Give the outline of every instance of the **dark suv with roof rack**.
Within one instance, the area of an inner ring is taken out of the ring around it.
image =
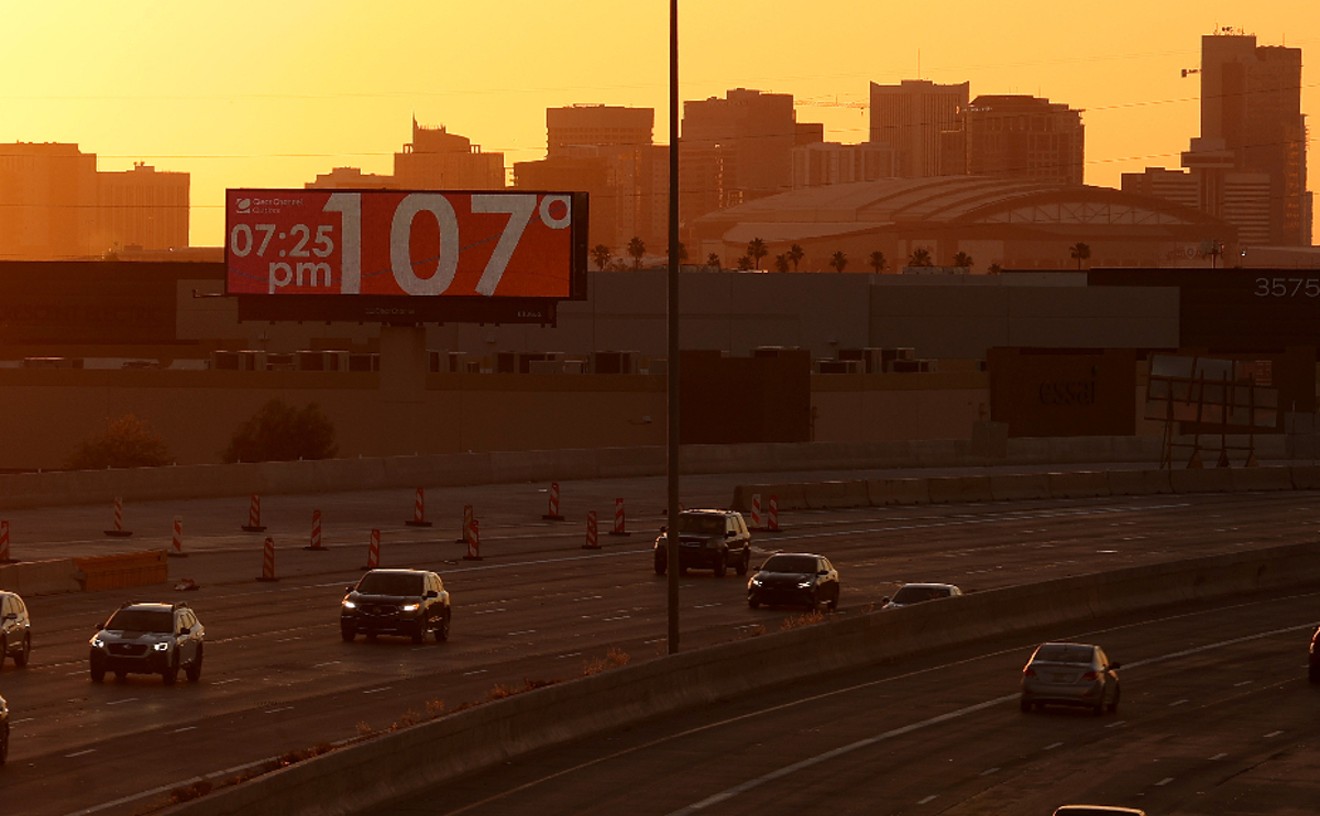
[[[181,668],[190,682],[200,679],[203,659],[204,628],[194,612],[186,603],[165,603],[137,602],[125,604],[113,613],[108,620],[97,627],[98,631],[90,640],[89,666],[91,679],[95,682],[102,682],[107,671],[113,672],[120,681],[129,674],[160,674],[166,685],[173,685]]]

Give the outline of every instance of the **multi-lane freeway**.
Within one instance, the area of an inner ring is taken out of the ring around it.
[[[244,533],[246,498],[131,504],[125,510],[130,542],[104,538],[110,508],[93,506],[10,512],[14,556],[29,559],[169,545],[171,518],[183,517],[185,558],[171,559],[171,583],[141,589],[28,598],[38,633],[30,666],[0,669],[0,692],[10,701],[14,728],[10,763],[0,771],[0,801],[6,814],[141,813],[199,777],[222,780],[273,757],[328,746],[541,681],[573,678],[612,649],[636,663],[666,654],[666,582],[651,572],[650,543],[664,505],[662,478],[565,483],[562,522],[546,522],[544,484],[437,490],[427,496],[432,528],[407,527],[413,495],[400,491],[265,498],[265,534]],[[988,643],[772,693],[536,757],[429,796],[423,812],[577,813],[786,812],[806,808],[869,813],[1033,813],[1067,793],[1159,804],[1158,813],[1285,813],[1283,802],[1316,802],[1315,764],[1304,751],[1320,724],[1303,669],[1306,627],[1320,618],[1316,596],[1302,594],[1204,609],[1168,610],[1039,636],[1096,637],[1123,662],[1124,701],[1117,716],[1019,715],[1012,697],[1029,638]],[[1320,497],[1303,493],[1261,493],[879,508],[784,515],[784,532],[756,537],[758,550],[812,550],[828,554],[843,574],[840,616],[866,614],[902,580],[948,580],[974,591],[1123,566],[1314,540]],[[87,640],[96,624],[124,599],[189,601],[207,628],[207,657],[201,681],[168,688],[149,675],[96,685],[87,677]],[[456,600],[451,641],[419,645],[393,638],[342,643],[337,630],[338,598],[362,571],[370,529],[382,529],[382,565],[436,568]],[[682,580],[681,649],[774,633],[798,611],[747,609],[741,579],[693,572]],[[590,508],[609,519],[617,496],[626,499],[630,536],[601,536],[602,550],[584,550],[583,514]],[[739,476],[685,479],[685,504],[725,505]],[[471,503],[480,519],[482,561],[467,561],[457,540],[463,503]],[[278,582],[259,582],[262,537],[276,539]],[[323,511],[326,552],[304,551],[313,509]],[[201,589],[176,593],[172,584],[192,577]]]

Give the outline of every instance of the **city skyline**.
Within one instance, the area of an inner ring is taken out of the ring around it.
[[[136,161],[192,176],[191,244],[210,247],[222,243],[224,188],[246,186],[299,187],[338,166],[354,166],[366,173],[387,173],[412,119],[464,135],[485,151],[504,153],[506,167],[546,157],[546,109],[580,103],[654,108],[656,143],[668,142],[668,4],[640,10],[593,2],[577,4],[571,16],[548,6],[503,13],[438,3],[396,3],[386,10],[359,2],[295,3],[272,8],[244,2],[173,7],[134,2],[105,8],[55,2],[38,7],[5,3],[18,44],[0,56],[0,142],[75,142],[106,171],[129,170]],[[1086,128],[1085,183],[1118,188],[1121,174],[1151,166],[1178,167],[1180,154],[1200,131],[1198,75],[1181,71],[1199,68],[1201,36],[1228,27],[1256,36],[1260,45],[1320,48],[1320,19],[1304,14],[1305,3],[1266,0],[1245,13],[1228,2],[1162,4],[1157,10],[1130,1],[1076,10],[1066,22],[1047,23],[1049,4],[1031,3],[1002,18],[974,3],[944,2],[913,10],[862,10],[831,0],[811,5],[812,13],[774,1],[680,9],[680,100],[702,100],[739,87],[793,95],[799,122],[822,122],[827,142],[858,143],[868,138],[868,85],[920,78],[942,83],[971,82],[971,94],[1027,94],[1079,109]],[[1302,113],[1320,111],[1320,85],[1303,70]],[[959,31],[932,31],[929,19],[959,20]]]

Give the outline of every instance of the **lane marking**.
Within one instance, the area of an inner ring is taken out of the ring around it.
[[[992,775],[999,772],[1000,768],[994,767],[981,772],[980,776],[984,777]]]
[[[1043,750],[1049,751],[1063,746],[1065,744],[1062,742],[1055,742],[1045,747]]]
[[[472,676],[486,673],[489,671],[486,669],[479,669],[475,670],[469,671],[463,673],[463,676]]]
[[[265,714],[270,714],[279,713],[285,711],[293,710],[294,706],[285,706],[269,709],[263,712]]]
[[[94,753],[96,749],[86,749],[84,750],[64,755],[66,759],[67,758],[74,758]]]
[[[566,653],[556,656],[556,659],[564,659],[576,657],[580,657],[583,653],[581,652],[573,652],[571,653]]]
[[[393,687],[380,687],[372,689],[365,690],[361,693],[366,694],[373,694],[380,693],[391,690]]]
[[[1210,761],[1215,761],[1223,759],[1227,757],[1229,753],[1221,752],[1209,758]]]
[[[1154,784],[1156,787],[1160,787],[1165,786],[1169,784],[1175,780],[1171,777],[1167,777]]]
[[[1267,739],[1279,736],[1285,732],[1281,730],[1277,730],[1266,734],[1263,737]]]
[[[172,733],[181,733],[197,729],[197,726],[185,726],[173,730]]]
[[[110,701],[105,704],[108,706],[110,706],[134,702],[139,699],[135,697],[131,697],[129,698],[125,698],[118,700]]]
[[[918,801],[917,805],[923,805],[928,803],[938,798],[938,795],[930,795]]]
[[[1170,703],[1170,707],[1175,707],[1179,706],[1184,705],[1190,702],[1189,700],[1184,698],[1185,699],[1180,699]]]
[[[508,636],[520,636],[525,635],[532,634],[537,631],[533,629],[529,629],[527,630],[520,630],[508,633]]]

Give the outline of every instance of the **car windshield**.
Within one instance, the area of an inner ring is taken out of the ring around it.
[[[402,596],[418,596],[422,595],[423,577],[419,575],[392,573],[372,573],[364,576],[357,586],[357,591],[366,594],[372,594]]]
[[[816,557],[799,555],[777,555],[771,557],[763,565],[761,569],[768,572],[814,574],[817,569]]]
[[[140,632],[171,632],[173,628],[173,614],[169,611],[134,609],[124,609],[116,612],[107,623],[106,629]]]
[[[725,531],[725,520],[722,516],[707,514],[680,514],[678,527],[680,533],[693,533],[707,535],[720,535]]]
[[[949,592],[946,588],[940,587],[916,586],[908,585],[900,588],[896,593],[892,601],[897,604],[911,604],[949,596]]]
[[[1080,664],[1091,664],[1094,650],[1090,646],[1074,644],[1043,644],[1037,651],[1033,660],[1037,661]]]

